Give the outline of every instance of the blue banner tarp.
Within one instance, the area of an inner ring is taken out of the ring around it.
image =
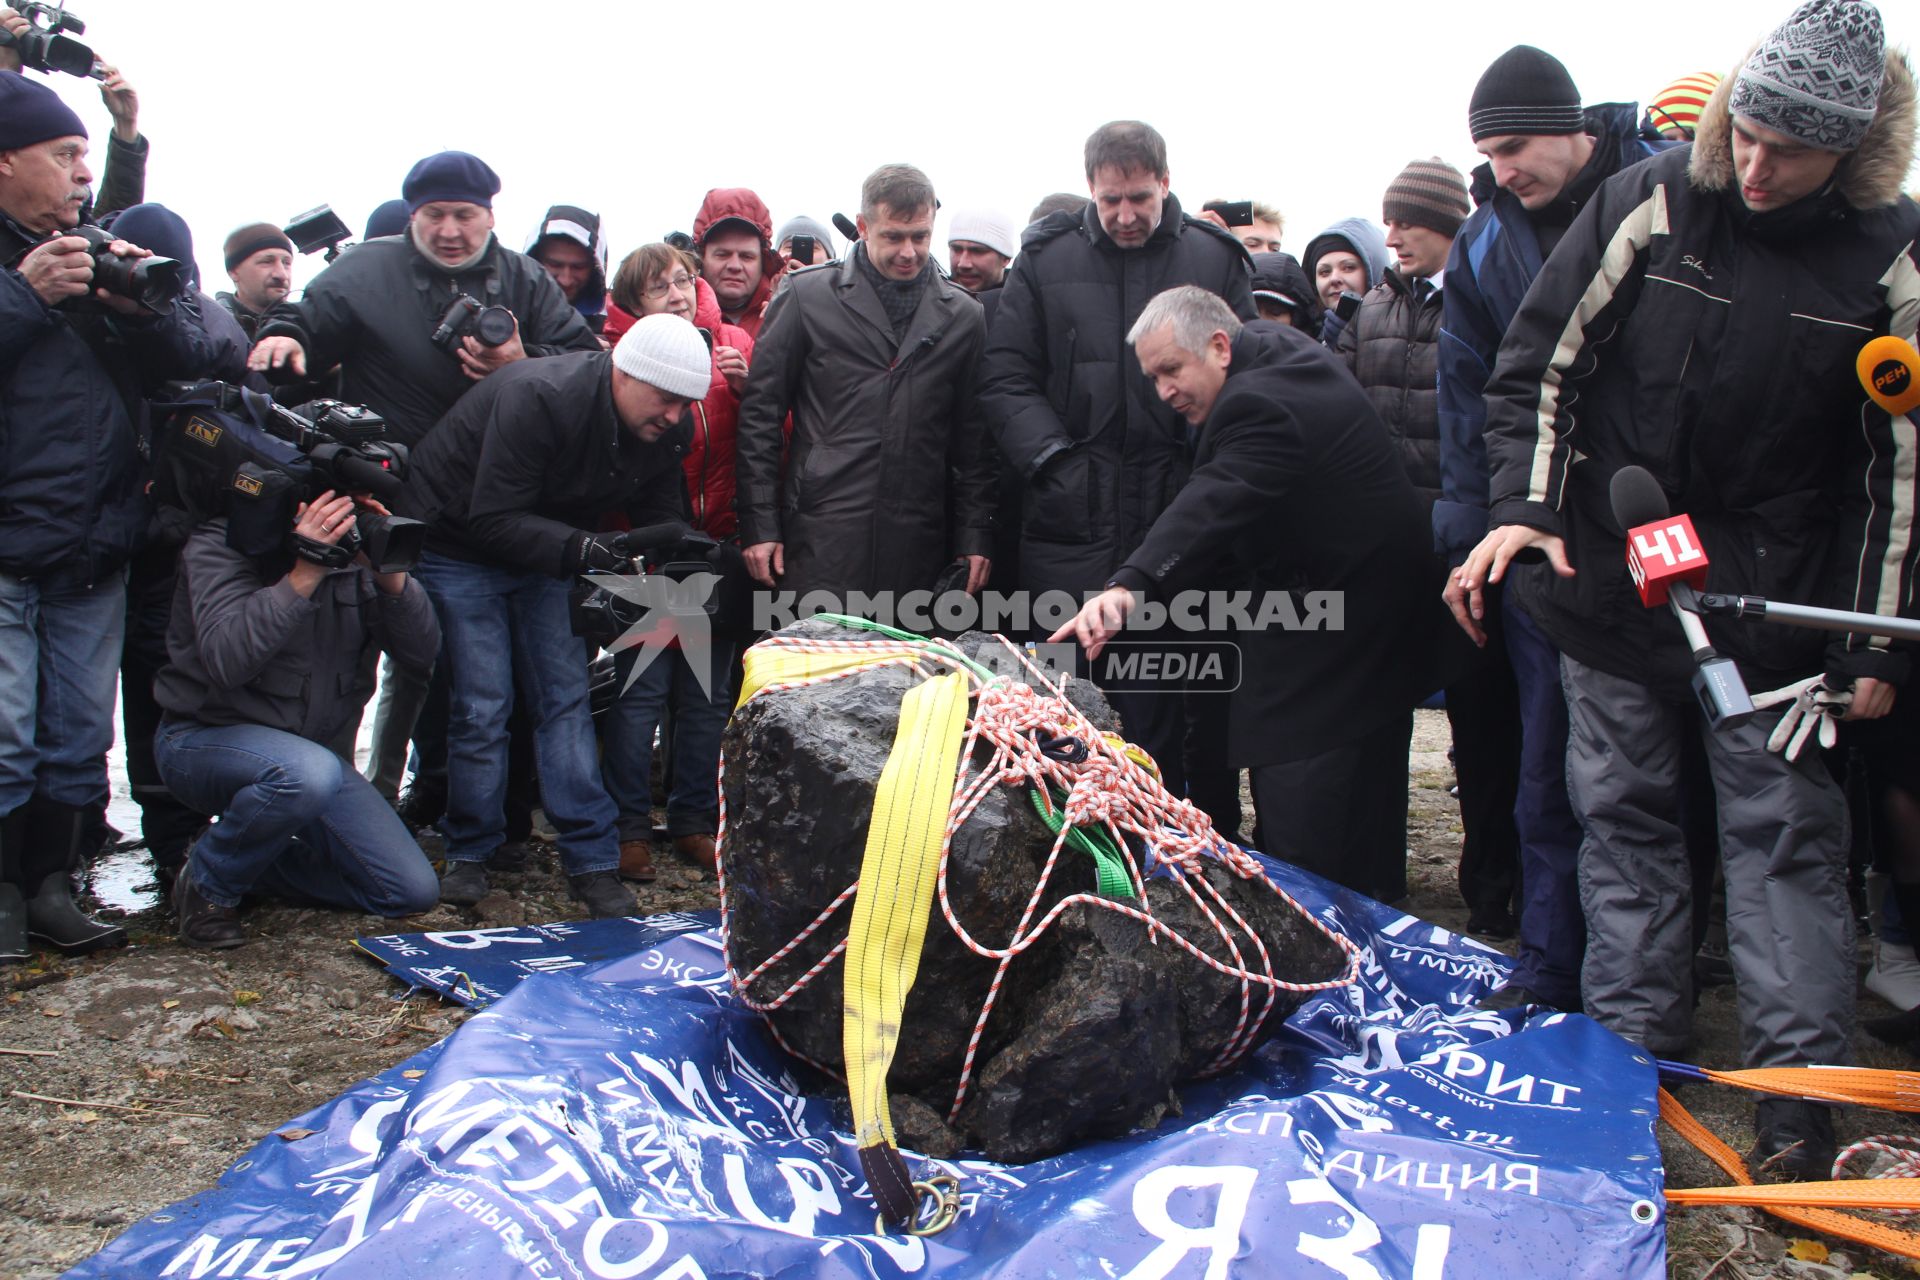
[[[1580,1016],[1476,1013],[1467,1007],[1505,971],[1505,960],[1476,943],[1270,862],[1274,880],[1368,949],[1361,981],[1302,1006],[1283,1033],[1233,1076],[1182,1089],[1182,1113],[1151,1130],[1022,1166],[907,1156],[921,1178],[947,1172],[961,1180],[964,1206],[954,1226],[931,1239],[879,1234],[850,1135],[847,1103],[786,1057],[726,989],[716,931],[692,917],[362,940],[410,974],[454,965],[487,1006],[448,1039],[280,1129],[227,1171],[219,1186],[141,1221],[70,1274],[77,1277],[570,1277],[633,1278],[982,1276],[1224,1280],[1229,1275],[1427,1280],[1488,1276],[1663,1276],[1662,1172],[1653,1132],[1655,1067],[1647,1056]],[[649,945],[600,964],[571,963],[621,931]]]

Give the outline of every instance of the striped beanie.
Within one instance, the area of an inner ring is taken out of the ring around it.
[[[1650,100],[1646,112],[1646,126],[1656,133],[1678,128],[1688,140],[1694,136],[1704,106],[1720,83],[1720,76],[1710,71],[1681,77],[1663,88]]]
[[[1813,147],[1842,153],[1860,145],[1878,110],[1880,88],[1886,75],[1884,30],[1879,12],[1863,0],[1807,0],[1762,41],[1738,73],[1728,103],[1733,114]]]
[[[1584,131],[1586,124],[1578,90],[1563,64],[1555,57],[1533,46],[1518,45],[1498,57],[1482,75],[1470,100],[1469,125],[1472,138],[1476,143],[1488,137],[1514,135],[1566,135]]]
[[[1437,157],[1410,162],[1388,187],[1383,200],[1383,220],[1431,229],[1449,238],[1454,237],[1470,212],[1467,187],[1461,172]]]

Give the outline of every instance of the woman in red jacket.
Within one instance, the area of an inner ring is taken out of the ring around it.
[[[717,772],[721,735],[730,714],[735,647],[730,637],[714,635],[706,673],[696,673],[681,649],[657,658],[626,683],[641,650],[631,647],[616,656],[616,676],[624,690],[604,721],[603,779],[618,808],[622,876],[641,881],[653,880],[651,764],[655,733],[669,705],[673,712],[671,785],[667,809],[667,828],[677,853],[710,868],[714,864],[718,811]],[[745,386],[754,340],[741,328],[724,322],[717,300],[690,254],[658,242],[634,250],[623,260],[613,278],[605,334],[613,342],[639,318],[658,313],[681,314],[706,334],[714,359],[708,396],[692,405],[689,449],[684,462],[693,525],[722,542],[736,536],[734,461],[738,399]]]

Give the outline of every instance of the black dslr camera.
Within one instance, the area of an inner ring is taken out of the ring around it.
[[[296,505],[329,490],[339,494],[368,494],[388,506],[399,501],[409,456],[406,446],[384,440],[385,419],[368,408],[320,399],[292,411],[240,386],[210,382],[173,385],[156,403],[169,414],[155,450],[155,501],[184,513],[192,524],[223,515],[228,521],[228,544],[243,554],[263,557],[286,549]],[[357,503],[355,527],[336,544],[295,547],[297,555],[342,568],[363,550],[376,573],[409,571],[418,563],[427,530],[424,522],[382,514]]]
[[[47,73],[61,72],[82,78],[105,79],[101,65],[90,47],[71,37],[85,32],[85,23],[77,16],[67,12],[63,1],[53,4],[30,0],[12,6],[31,23],[31,30],[17,36],[0,28],[0,46],[10,45],[15,48],[25,68]]]
[[[483,346],[491,348],[500,346],[512,338],[516,328],[515,317],[504,306],[484,304],[470,295],[462,293],[454,298],[430,336],[434,345],[449,355],[456,354],[462,338],[471,336]]]
[[[131,300],[156,313],[164,311],[187,290],[187,268],[177,260],[156,255],[143,258],[127,258],[114,254],[109,247],[120,238],[97,226],[83,224],[70,230],[58,232],[52,239],[75,235],[88,242],[88,252],[93,260],[92,286]],[[66,305],[83,309],[92,306],[95,300],[89,294],[70,299]]]

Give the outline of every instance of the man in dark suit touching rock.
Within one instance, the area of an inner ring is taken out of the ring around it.
[[[1158,395],[1194,432],[1192,475],[1107,585],[1054,640],[1073,637],[1095,654],[1150,600],[1175,603],[1168,617],[1193,616],[1177,599],[1184,591],[1211,590],[1206,615],[1227,618],[1240,646],[1242,674],[1230,711],[1229,761],[1249,768],[1265,841],[1275,854],[1385,902],[1405,896],[1406,759],[1414,704],[1439,683],[1445,617],[1422,506],[1398,461],[1384,426],[1337,358],[1302,333],[1247,333],[1222,298],[1192,285],[1160,293],[1147,306],[1127,337]]]

